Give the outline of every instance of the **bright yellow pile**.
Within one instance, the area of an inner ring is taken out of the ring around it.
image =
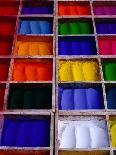
[[[100,80],[99,69],[98,63],[95,61],[89,61],[87,60],[83,61],[79,60],[75,61],[64,61],[60,60],[58,65],[59,69],[59,80],[62,81],[96,81]]]
[[[49,42],[29,42],[17,41],[15,51],[15,55],[52,55],[53,47],[52,49],[52,44]]]

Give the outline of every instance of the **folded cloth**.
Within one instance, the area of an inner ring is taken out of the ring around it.
[[[74,109],[74,100],[73,89],[65,89],[67,90],[64,89],[62,93],[61,104],[62,111],[63,110],[69,110]]]
[[[5,92],[5,88],[0,88],[0,110],[2,110],[4,105],[4,98]]]
[[[85,5],[87,6],[79,5],[81,6],[78,5],[77,7],[78,15],[90,15],[91,13],[91,11],[90,6]]]
[[[25,81],[26,80],[25,75],[25,67],[24,63],[14,63],[13,78],[12,76],[13,80],[18,81]]]
[[[68,33],[73,34],[81,34],[81,31],[80,22],[70,22],[72,23],[68,23],[70,24],[68,25],[70,29],[70,32]]]
[[[31,34],[30,21],[24,20],[25,21],[21,21],[21,24],[19,32],[21,34]]]
[[[116,88],[112,88],[108,90],[107,95],[107,105],[108,109],[116,109]]]
[[[115,51],[116,47],[116,40],[113,41],[112,39],[111,46],[111,53],[112,55],[116,55],[116,49]]]
[[[67,7],[61,4],[58,4],[58,15],[61,15],[59,16],[63,15],[67,15],[68,11]]]
[[[62,95],[64,89],[61,87],[59,87],[58,90],[58,109],[62,109],[61,103]]]
[[[82,126],[77,126],[75,130],[76,140],[76,148],[90,148],[91,146],[90,147],[91,143],[90,144],[91,139],[89,129],[88,127]]]
[[[111,47],[112,49],[111,45],[111,41],[105,40],[98,40],[99,48],[101,56],[102,55],[107,55],[111,54],[112,50]]]
[[[70,126],[70,125],[66,127],[62,135],[61,143],[60,144],[60,148],[75,148],[76,144],[75,130],[75,127],[74,126]]]
[[[96,23],[96,30],[98,34],[108,34],[109,32],[109,28],[107,23]]]
[[[93,46],[91,42],[85,41],[83,42],[81,42],[81,51],[82,49],[81,55],[94,55],[94,47],[91,46]]]
[[[116,24],[114,23],[110,23],[109,25],[108,23],[109,34],[116,34]]]
[[[103,6],[104,14],[107,15],[112,15],[112,12],[111,7],[109,7],[105,6],[104,8]]]
[[[16,139],[15,146],[20,147],[30,147],[31,145],[30,146],[30,141],[31,127],[32,125],[29,119],[29,121],[26,120],[25,122],[25,120],[23,121],[18,122],[19,124],[18,133],[17,131],[17,136],[15,137]]]
[[[91,25],[89,23],[85,22],[79,22],[80,30],[80,34],[92,34],[93,33],[92,30]]]
[[[36,81],[36,75],[37,77],[36,72],[36,65],[32,64],[27,64],[25,68],[25,79],[28,81]]]
[[[87,105],[86,93],[86,89],[74,89],[74,109],[87,109],[88,108]]]
[[[41,90],[40,88],[40,91],[36,91],[34,94],[35,101],[35,105],[33,105],[33,109],[51,109],[52,107],[52,92],[48,89],[44,90],[46,89]]]
[[[20,44],[18,51],[18,53],[16,54],[21,55],[28,55],[29,47],[29,43],[27,42],[25,43]]]
[[[58,54],[61,55],[71,55],[73,51],[73,49],[71,49],[75,46],[71,47],[71,42],[65,41],[60,41],[58,44],[59,48],[58,49]]]
[[[116,147],[116,124],[114,124],[113,126],[112,124],[111,130],[111,134],[112,146],[115,147]]]
[[[33,123],[31,129],[31,135],[30,133],[31,140],[31,144],[30,142],[31,147],[50,147],[50,123],[49,119],[39,119],[36,121],[37,120],[33,121]]]
[[[68,23],[60,23],[59,26],[59,34],[62,35],[70,34],[70,28]]]
[[[105,80],[110,81],[115,81],[116,80],[115,71],[115,67],[116,69],[115,64],[116,63],[105,63],[103,64],[104,76]]]
[[[83,42],[72,41],[72,49],[70,53],[72,54],[73,55],[82,55],[82,50],[83,52],[81,44]],[[72,52],[73,53],[71,53],[71,52]]]
[[[30,22],[31,34],[41,34],[41,32],[40,21],[35,20],[33,21],[31,20]]]
[[[24,93],[24,98],[23,105],[23,109],[32,109],[33,108],[34,100],[34,93],[30,90],[26,90]]]
[[[88,109],[102,109],[103,107],[102,99],[101,92],[101,91],[97,89],[89,88],[90,89],[86,89],[87,104]]]
[[[16,139],[19,126],[18,122],[16,120],[8,118],[9,117],[5,117],[4,120],[3,128],[2,133],[1,142],[1,146],[15,146],[15,141]]]
[[[90,62],[84,62],[82,68],[83,66],[83,70],[84,78],[86,81],[98,81],[100,79],[99,76],[99,71],[97,62],[92,61]]]
[[[3,63],[5,64],[1,63],[0,66],[0,70],[1,72],[0,77],[0,81],[6,81],[8,77],[8,74],[9,64],[7,64]]]
[[[23,92],[21,92],[17,90],[10,92],[9,96],[8,105],[8,109],[22,109],[23,107]]]
[[[51,32],[51,27],[50,22],[46,21],[39,21],[40,26],[40,30],[41,34],[50,34]]]
[[[36,6],[35,8],[35,6],[31,9],[33,9],[33,14],[51,14],[52,12],[52,8],[49,6]]]
[[[33,10],[32,7],[28,6],[24,6],[22,9],[22,14],[32,14]]]
[[[90,127],[91,142],[91,148],[99,148],[108,147],[109,146],[107,130],[105,130],[102,128],[95,126],[91,126],[93,127]]]

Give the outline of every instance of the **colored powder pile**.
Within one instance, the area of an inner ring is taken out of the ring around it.
[[[65,1],[65,3],[61,2],[59,2],[58,5],[58,14],[59,16],[66,15],[90,15],[91,13],[90,6],[88,5],[80,5],[76,3],[72,2],[73,3],[69,2],[66,3]]]
[[[84,21],[76,21],[72,22],[69,22],[59,23],[59,27],[58,25],[59,29],[59,33],[60,35],[73,34],[92,34],[93,32],[93,28],[90,22]]]
[[[103,98],[101,93],[102,93],[100,89],[90,88],[83,89],[83,88],[78,89],[70,88],[66,89],[68,88],[62,89],[64,88],[59,88],[59,99],[62,99],[59,102],[59,106],[61,110],[71,110],[76,109],[74,110],[81,109],[100,109],[104,108],[103,102]]]
[[[22,10],[22,14],[52,14],[53,12],[53,10],[51,6],[49,4],[48,6],[46,5],[44,6],[23,6]]]
[[[84,61],[79,60],[75,61],[59,61],[59,80],[62,81],[99,81],[100,79],[99,70],[98,63],[95,61],[90,61],[86,60]]]
[[[98,34],[116,34],[116,22],[110,21],[96,21],[96,30]]]
[[[105,62],[102,64],[103,68],[104,78],[106,81],[115,81],[116,79],[116,73],[115,75],[116,71],[116,63],[114,62]]]
[[[22,34],[51,34],[53,30],[52,29],[52,23],[49,21],[45,20],[39,21],[41,20],[22,20],[21,22],[20,20],[19,27],[19,33]]]
[[[107,93],[107,105],[108,109],[116,109],[116,88],[110,88]]]
[[[115,38],[110,38],[110,40],[106,38],[99,38],[98,40],[99,50],[101,55],[116,55],[116,49],[115,51],[116,47],[116,38],[114,39]]]
[[[39,62],[35,61],[37,62],[31,61],[16,62],[14,63],[13,74],[12,79],[16,81],[51,81],[52,79],[52,62],[50,61],[46,61],[48,60]]]
[[[52,48],[52,43],[50,42],[29,42],[21,41],[17,41],[16,45],[15,54],[18,55],[52,55],[53,47]]]
[[[1,142],[1,146],[8,146],[25,147],[49,147],[50,145],[50,120],[49,118],[44,116],[44,118],[36,118],[29,116],[19,116],[11,117],[5,116],[4,121],[2,133]]]
[[[116,15],[116,6],[94,6],[93,9],[95,15]]]
[[[59,39],[58,46],[59,46],[58,51],[59,55],[94,55],[98,52],[96,50],[95,39],[94,41],[92,37],[91,39],[89,38],[85,39],[81,38],[78,39],[70,38],[67,37],[66,39],[63,38]]]
[[[44,88],[17,88],[12,90],[11,88],[8,100],[8,109],[51,109],[52,107],[52,91],[51,87],[46,87],[48,88],[44,87],[46,88],[42,87]]]
[[[115,147],[116,147],[116,120],[111,120],[110,123],[110,130],[111,134],[112,146]]]
[[[93,119],[94,120],[89,120],[71,121],[59,121],[58,124],[58,139],[60,144],[60,148],[94,148],[102,148],[107,147],[109,146],[108,133],[106,122],[105,120],[101,120]]]
[[[7,20],[5,21],[0,22],[0,33],[1,35],[5,35],[14,34],[15,32],[15,22],[8,22]]]

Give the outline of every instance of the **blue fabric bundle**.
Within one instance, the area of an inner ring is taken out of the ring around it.
[[[101,90],[96,88],[95,89],[93,88],[89,88],[85,89],[79,88],[81,89],[64,89],[61,95],[61,91],[59,97],[60,100],[59,105],[60,103],[59,109],[64,110],[72,110],[76,109],[74,110],[81,109],[103,109],[104,107],[103,102],[103,98],[101,94]]]
[[[22,14],[52,14],[53,10],[52,12],[52,7],[48,6],[24,6],[22,10]]]
[[[1,140],[1,146],[8,146],[25,147],[49,147],[50,145],[50,122],[49,118],[35,118],[35,119],[31,117],[27,116],[16,116],[11,118],[7,116],[5,116],[3,128]]]
[[[98,34],[116,34],[116,23],[110,23],[106,22],[106,23],[99,22],[97,23],[96,24],[96,30]]]
[[[44,21],[36,20],[30,20],[26,21],[28,20],[23,20],[19,22],[19,28],[18,32],[21,34],[48,34],[52,33],[53,29],[52,31],[52,25],[50,21],[46,21],[42,20]]]
[[[58,50],[59,48],[58,53],[60,55],[95,55],[97,53],[96,50],[95,40],[92,38],[84,38],[83,40],[83,37],[77,38],[73,37],[75,38],[67,37],[68,38],[64,37],[63,38],[59,38],[58,45],[59,46]]]
[[[113,89],[109,89],[107,93],[107,103],[108,109],[116,109],[116,88],[111,88]]]

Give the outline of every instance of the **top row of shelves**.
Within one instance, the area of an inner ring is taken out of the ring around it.
[[[56,6],[56,14],[58,14],[58,16],[71,15],[85,16],[96,15],[100,16],[101,15],[105,16],[108,15],[116,15],[116,1],[78,1],[56,1],[58,2],[56,5],[55,1],[49,0],[50,1],[45,0],[39,1],[41,0],[34,0],[36,1],[28,0],[7,0],[1,0],[0,3],[0,16],[3,15],[17,15],[18,13],[21,15],[32,15],[43,14],[53,15],[53,12],[55,15],[54,9]]]

